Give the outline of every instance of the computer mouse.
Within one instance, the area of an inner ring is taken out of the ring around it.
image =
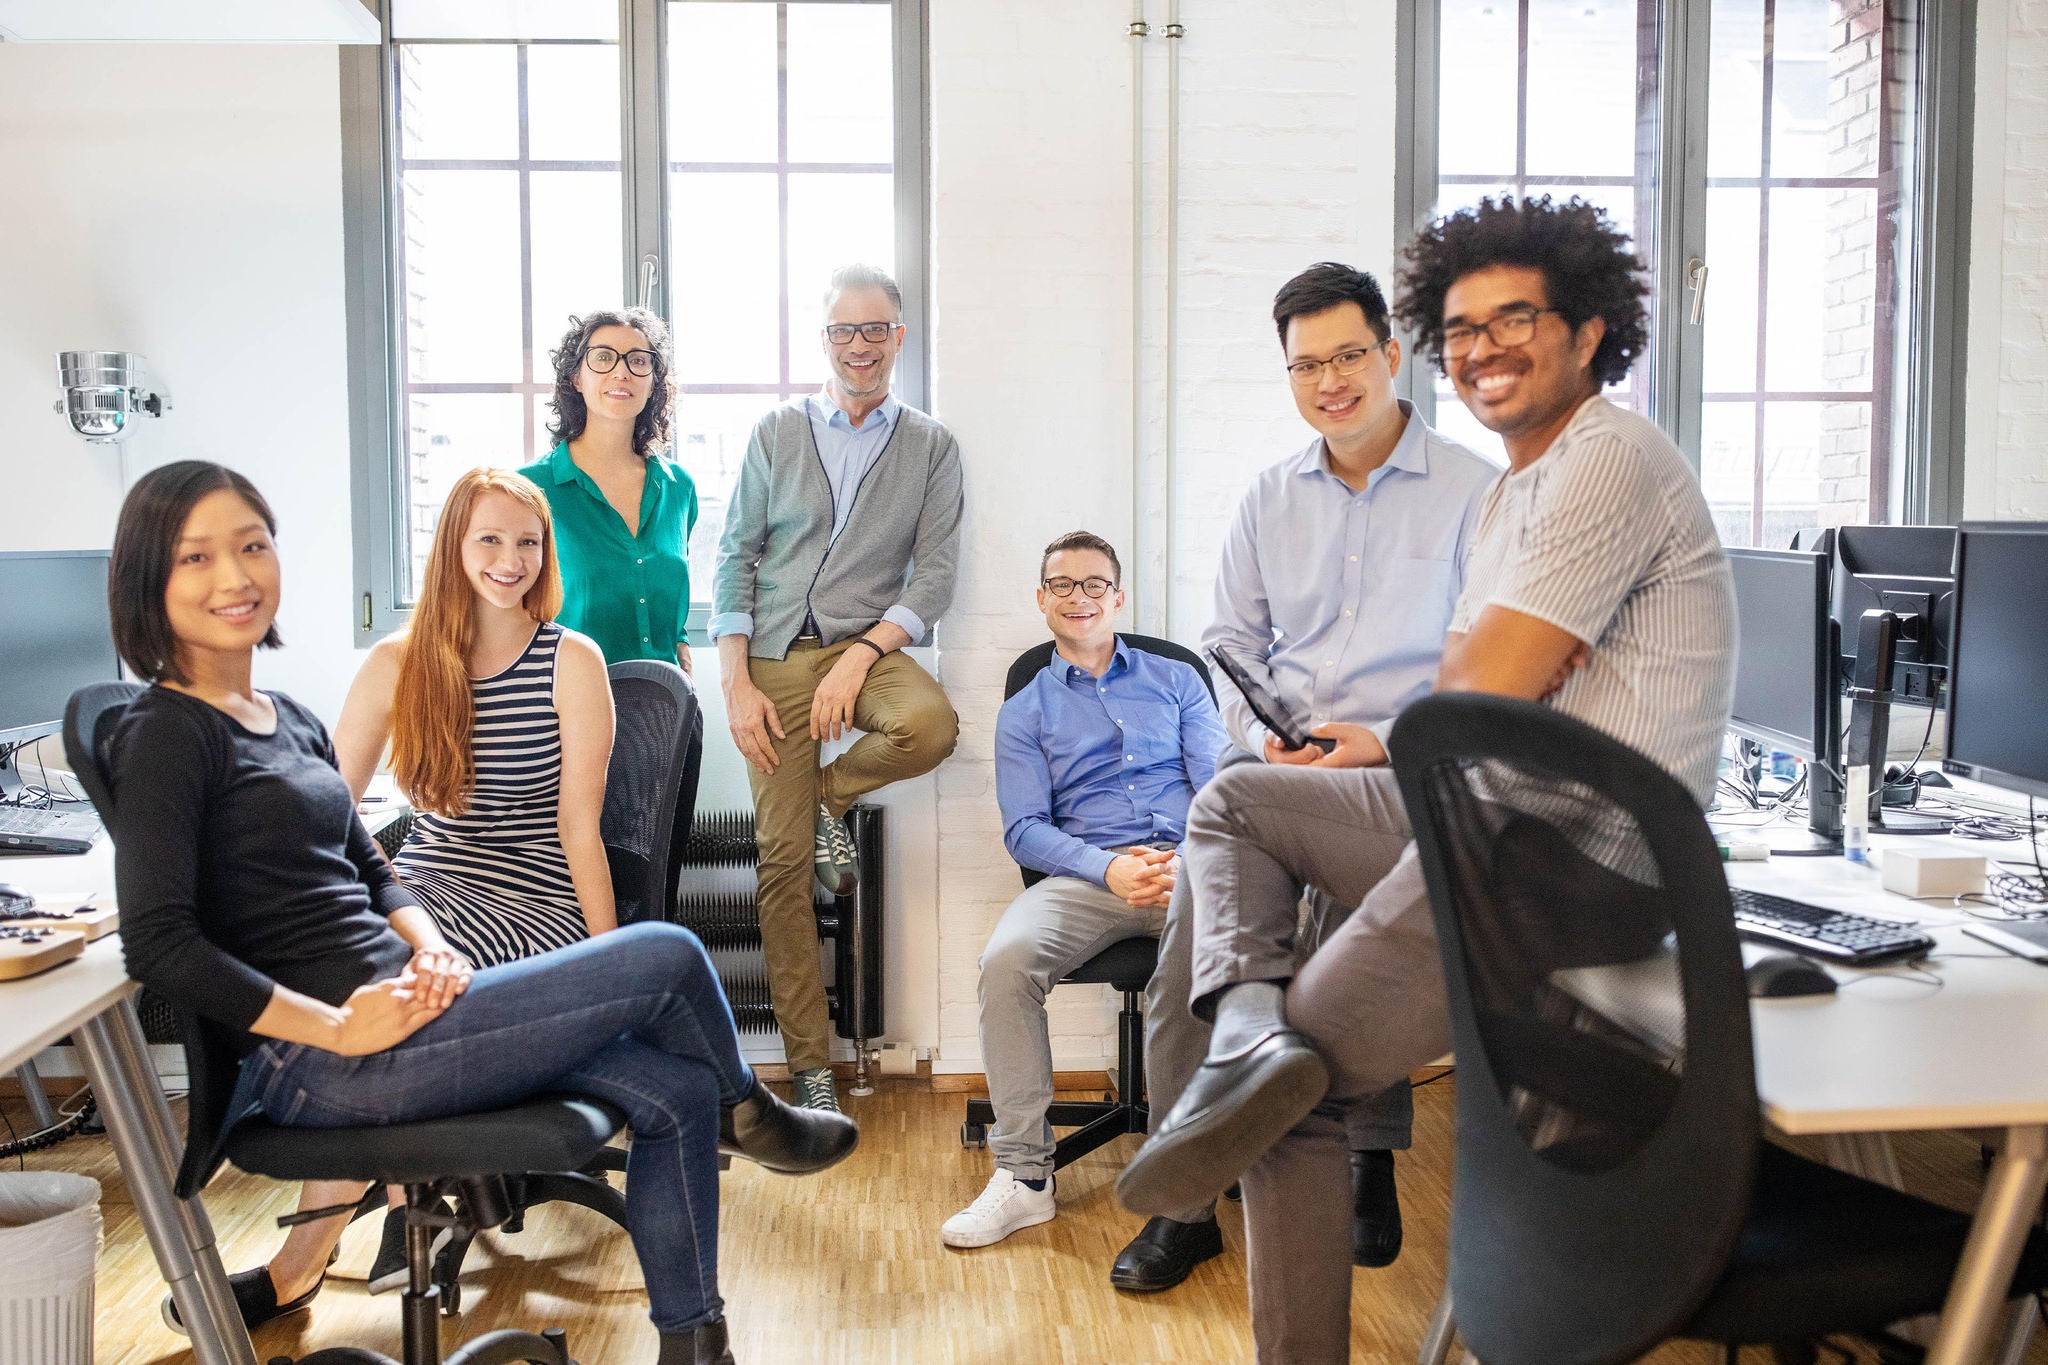
[[[0,904],[13,900],[33,902],[35,898],[29,892],[12,883],[0,882]]]
[[[1744,970],[1749,998],[1780,998],[1832,994],[1838,989],[1836,981],[1817,963],[1800,955],[1789,953],[1774,953],[1759,959]]]
[[[1931,769],[1926,769],[1918,772],[1921,787],[1952,788],[1954,784],[1937,770]]]

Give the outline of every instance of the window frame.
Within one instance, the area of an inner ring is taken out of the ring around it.
[[[401,310],[397,296],[399,147],[394,90],[396,59],[386,0],[375,0],[381,35],[378,45],[344,46],[339,54],[345,302],[349,400],[355,644],[362,648],[407,625],[412,607],[399,596],[410,551],[404,520],[408,481]],[[622,297],[647,300],[662,316],[668,316],[668,164],[666,143],[667,21],[671,0],[618,0],[621,74]],[[887,3],[891,6],[895,87],[893,152],[897,275],[904,297],[905,344],[895,372],[895,390],[906,402],[925,407],[929,385],[929,148],[927,0],[805,0],[809,3]],[[692,587],[704,597],[692,604],[688,629],[699,636],[708,614],[709,582]],[[651,261],[655,273],[649,288],[643,274]]]
[[[1918,144],[1912,258],[1900,265],[1908,277],[1901,342],[1909,348],[1887,416],[1900,433],[1885,451],[1871,451],[1872,509],[1898,525],[1952,523],[1962,512],[1969,243],[1970,141],[1973,132],[1976,0],[1922,0],[1916,76],[1920,92],[1912,132]],[[1654,368],[1650,381],[1652,414],[1698,471],[1702,441],[1703,357],[1699,328],[1690,322],[1690,262],[1705,257],[1707,106],[1712,0],[1664,0],[1657,62],[1660,87],[1653,294]],[[1407,0],[1398,17],[1395,240],[1404,245],[1425,221],[1437,197],[1437,125],[1442,46],[1437,0]],[[1428,420],[1435,420],[1434,374],[1419,364],[1404,368],[1400,390]]]

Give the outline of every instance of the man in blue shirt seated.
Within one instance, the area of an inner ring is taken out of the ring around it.
[[[1111,544],[1085,531],[1055,539],[1042,558],[1037,602],[1055,639],[1055,652],[1047,667],[1003,705],[996,724],[996,778],[1007,849],[1022,867],[1047,875],[1016,898],[1001,918],[980,960],[980,1041],[996,1122],[990,1140],[997,1168],[982,1195],[942,1226],[942,1240],[953,1247],[979,1247],[1054,1217],[1053,1134],[1046,1117],[1055,1087],[1044,1001],[1053,984],[1071,969],[1120,939],[1160,933],[1178,869],[1177,849],[1193,795],[1210,777],[1227,738],[1204,680],[1189,664],[1131,648],[1115,635],[1115,621],[1124,604],[1119,561]],[[1221,1253],[1220,1236],[1202,1259]]]

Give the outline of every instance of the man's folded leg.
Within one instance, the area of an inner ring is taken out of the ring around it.
[[[1358,904],[1396,863],[1409,842],[1409,826],[1390,769],[1336,770],[1241,765],[1218,773],[1193,804],[1183,853],[1196,916],[1191,988],[1195,1014],[1214,1018],[1208,1053],[1173,1107],[1119,1180],[1118,1194],[1134,1212],[1156,1213],[1212,1199],[1324,1096],[1329,1074],[1308,1039],[1286,1021],[1281,986],[1294,975],[1300,889],[1315,885],[1336,899]]]

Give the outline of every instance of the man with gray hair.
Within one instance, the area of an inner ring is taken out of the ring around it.
[[[958,719],[942,688],[903,648],[923,640],[953,598],[962,507],[962,473],[956,440],[941,423],[890,394],[891,375],[904,340],[901,291],[887,272],[852,264],[834,272],[826,293],[821,341],[832,375],[821,391],[779,406],[755,423],[728,511],[717,562],[710,634],[717,641],[729,729],[748,765],[759,850],[759,916],[771,993],[799,1105],[836,1111],[811,883],[813,873],[831,894],[849,893],[859,878],[858,858],[842,817],[859,796],[929,771],[953,751]],[[821,770],[818,746],[858,729],[862,738]]]

